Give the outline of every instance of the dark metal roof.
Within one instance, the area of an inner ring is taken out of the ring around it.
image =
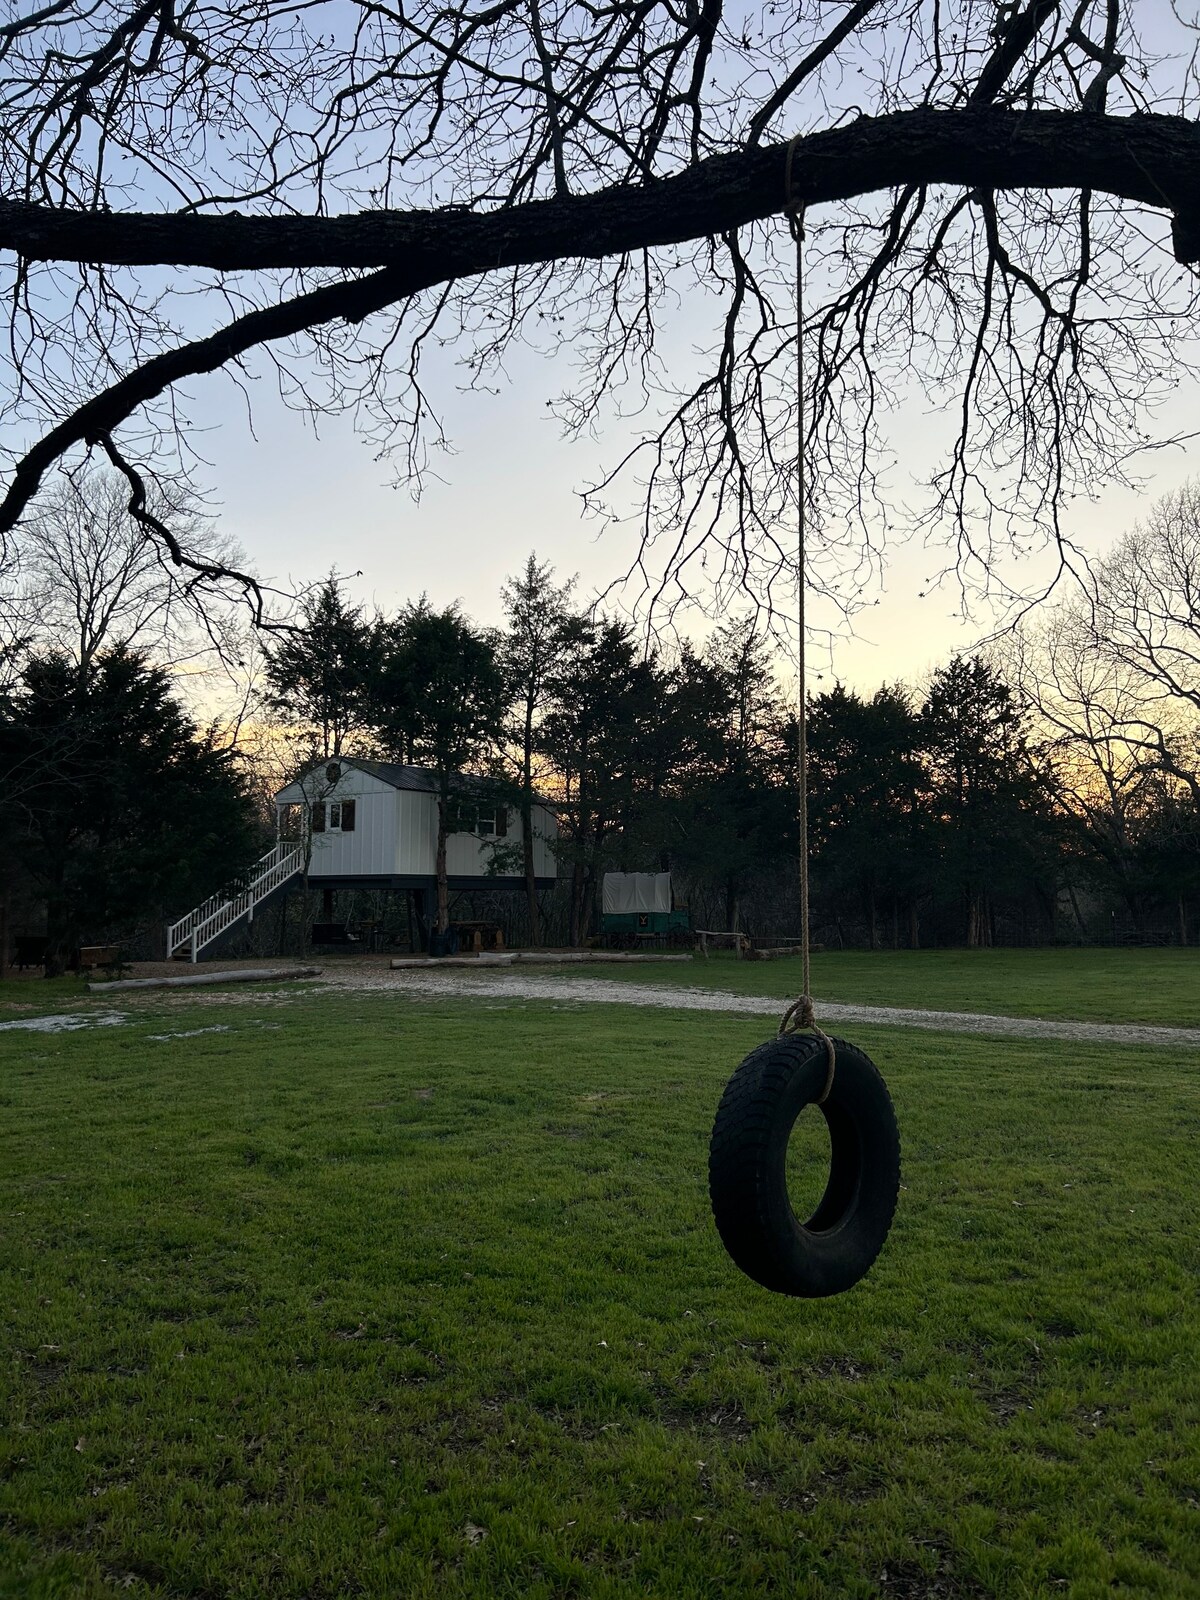
[[[404,764],[372,760],[353,757],[340,756],[331,759],[344,767],[352,767],[365,771],[398,790],[437,793],[439,787],[436,769]],[[451,780],[451,791],[483,793],[495,791],[495,783],[485,777],[457,773]],[[311,770],[317,772],[330,763],[323,762]],[[292,781],[300,782],[305,774]]]
[[[398,790],[437,793],[439,788],[436,769],[411,765],[343,756],[331,758],[342,765],[363,770]],[[451,780],[451,792],[493,797],[500,787],[498,780],[472,774],[455,774]],[[535,803],[545,806],[549,804],[540,796],[534,795]],[[318,771],[329,763],[321,762],[309,771]],[[307,774],[302,774],[291,781],[300,783]]]
[[[346,764],[357,767],[373,775],[397,789],[437,793],[439,787],[436,769],[403,764],[353,758],[342,758]],[[495,792],[496,780],[469,774],[453,774],[450,784],[451,791],[485,793]]]
[[[437,770],[410,765],[353,758],[339,758],[344,764],[359,768],[373,775],[397,789],[438,792]]]

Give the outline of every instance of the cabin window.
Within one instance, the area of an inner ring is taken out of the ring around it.
[[[297,839],[302,837],[303,827],[303,806],[297,803],[290,803],[279,808],[278,815],[280,837],[286,839]]]
[[[313,833],[323,833],[326,829],[326,807],[324,802],[317,801],[312,804],[311,813],[311,829]]]
[[[355,830],[355,800],[345,800],[340,802],[330,802],[328,808],[327,830],[332,831],[350,832]]]
[[[458,797],[451,797],[447,812],[447,833],[468,833],[480,837],[501,837],[507,835],[507,814],[504,808],[486,802],[480,805]]]
[[[448,803],[446,814],[447,832],[452,834],[473,832],[475,827],[475,811],[473,805],[459,797],[452,796]]]

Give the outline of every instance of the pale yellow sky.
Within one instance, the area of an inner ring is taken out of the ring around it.
[[[601,444],[563,442],[558,425],[545,411],[546,374],[531,355],[501,395],[455,394],[446,413],[457,452],[440,460],[420,502],[386,486],[387,470],[357,438],[345,418],[322,421],[319,439],[301,418],[270,401],[256,405],[254,443],[241,416],[232,414],[200,442],[214,469],[207,475],[223,504],[222,520],[260,570],[281,579],[311,580],[334,568],[353,576],[348,588],[357,597],[389,610],[425,591],[436,604],[457,600],[484,624],[500,621],[499,588],[533,548],[563,576],[577,572],[582,594],[601,590],[626,568],[636,545],[633,531],[602,531],[582,518],[574,489],[613,457]],[[958,613],[954,583],[918,598],[945,553],[912,543],[891,549],[885,583],[855,620],[856,637],[835,638],[831,662],[817,644],[815,671],[868,691],[884,680],[919,683],[954,651],[970,649],[990,625],[986,614],[967,622]],[[1134,521],[1148,502],[1200,469],[1200,450],[1162,452],[1151,459],[1156,475],[1145,494],[1110,488],[1093,503],[1076,502],[1070,533],[1091,550],[1100,550]],[[1030,588],[1042,581],[1050,565],[1025,562],[1018,575]],[[816,603],[811,614],[819,629],[837,625],[833,608]],[[1181,420],[1197,401],[1194,391],[1174,402]],[[706,619],[695,616],[687,631],[705,632]]]

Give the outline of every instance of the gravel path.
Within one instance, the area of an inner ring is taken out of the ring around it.
[[[749,996],[720,991],[589,978],[539,976],[508,970],[477,977],[458,972],[435,973],[420,969],[392,972],[359,970],[340,972],[327,967],[324,985],[341,989],[398,991],[443,997],[468,997],[494,1001],[512,999],[608,1004],[780,1016],[786,1002],[776,997]],[[854,1023],[905,1027],[944,1032],[1200,1049],[1200,1028],[1191,1028],[1023,1018],[982,1014],[838,1004],[818,1001],[819,1019],[825,1024]]]

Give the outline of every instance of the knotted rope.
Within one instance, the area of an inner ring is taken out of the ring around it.
[[[795,245],[796,360],[797,410],[797,605],[798,627],[797,673],[798,683],[798,791],[802,993],[786,1010],[779,1026],[778,1036],[794,1031],[811,1031],[823,1042],[828,1060],[825,1086],[816,1103],[823,1104],[832,1090],[836,1068],[835,1042],[816,1024],[811,988],[806,664],[806,572],[807,498],[803,282],[804,204],[796,200],[793,183],[794,157],[800,135],[788,144],[785,165],[785,211]]]

